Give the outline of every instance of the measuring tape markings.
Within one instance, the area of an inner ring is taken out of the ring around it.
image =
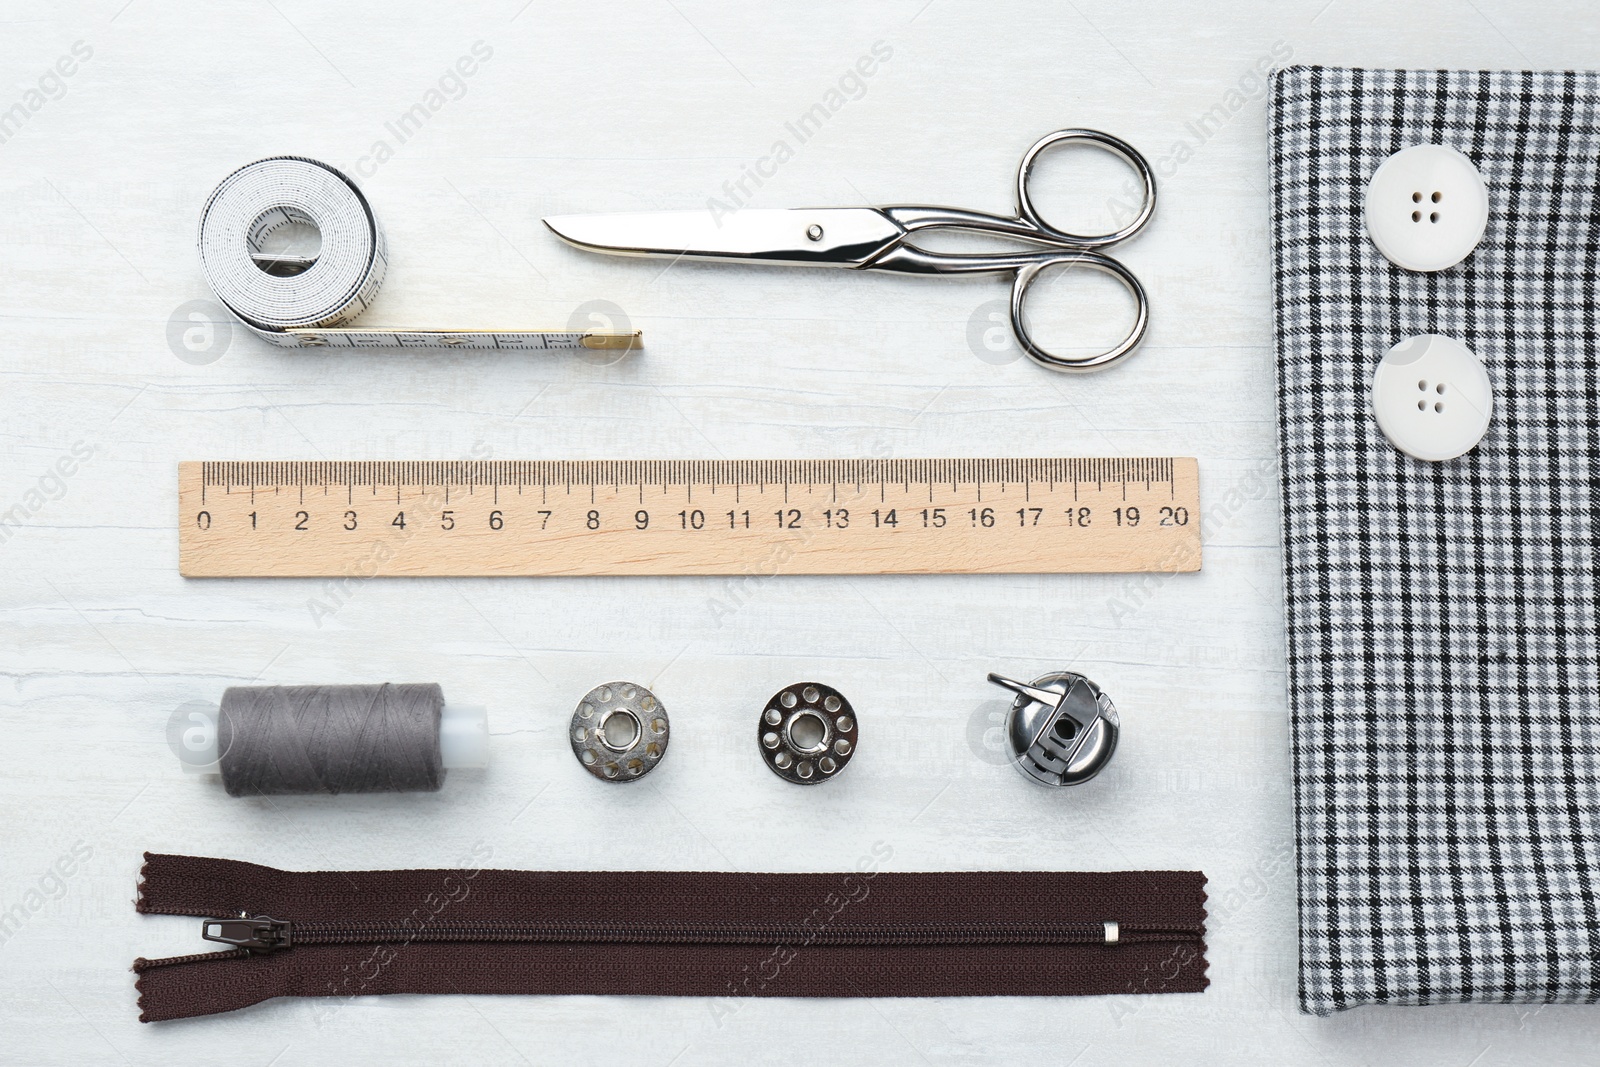
[[[757,560],[780,559],[785,574],[1159,572],[1197,571],[1201,558],[1197,463],[1192,459],[664,461],[213,462],[180,464],[180,570],[190,576],[742,574]]]
[[[280,347],[567,349],[628,349],[639,347],[639,334],[598,331],[526,331],[359,328],[346,325],[368,310],[380,290],[389,266],[386,236],[364,195],[352,180],[332,166],[303,157],[285,156],[262,159],[233,171],[210,195],[200,217],[198,245],[202,269],[217,298],[256,335]],[[287,226],[310,226],[321,233],[321,248],[314,257],[275,253],[265,249],[268,237]]]

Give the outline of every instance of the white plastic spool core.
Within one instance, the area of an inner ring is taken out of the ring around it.
[[[486,707],[453,705],[446,703],[441,712],[439,741],[443,766],[447,769],[487,768],[489,761],[489,734]]]

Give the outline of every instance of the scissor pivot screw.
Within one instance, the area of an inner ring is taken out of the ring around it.
[[[823,237],[824,233],[823,228],[818,224],[812,224],[807,228],[806,233],[807,238],[814,242],[820,241]]]

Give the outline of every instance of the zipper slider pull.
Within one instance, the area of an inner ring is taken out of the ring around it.
[[[292,944],[292,926],[290,922],[276,919],[266,916],[251,918],[205,920],[202,925],[202,937],[206,940],[246,949],[255,954],[267,954],[276,950],[289,948]]]

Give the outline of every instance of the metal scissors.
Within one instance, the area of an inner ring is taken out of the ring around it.
[[[1010,304],[1010,323],[1019,346],[1039,365],[1062,371],[1099,369],[1121,358],[1140,344],[1148,324],[1148,300],[1138,277],[1102,250],[1138,233],[1153,215],[1157,198],[1154,177],[1145,158],[1129,144],[1107,133],[1088,129],[1064,129],[1042,137],[1023,156],[1016,175],[1017,214],[1006,216],[934,206],[799,209],[742,209],[722,218],[701,210],[557,216],[542,220],[556,235],[578,247],[607,254],[749,261],[786,265],[824,266],[928,275],[1015,273]],[[1118,156],[1136,172],[1144,190],[1137,216],[1113,233],[1075,235],[1047,224],[1032,204],[1028,184],[1036,160],[1047,148],[1071,144],[1091,145]],[[1063,356],[1046,351],[1031,338],[1024,323],[1025,297],[1040,273],[1055,267],[1084,267],[1112,275],[1129,291],[1136,305],[1135,322],[1126,336],[1111,349],[1089,356]],[[980,232],[1045,246],[1040,250],[981,253],[947,253],[924,250],[910,242],[912,235],[940,230]]]

